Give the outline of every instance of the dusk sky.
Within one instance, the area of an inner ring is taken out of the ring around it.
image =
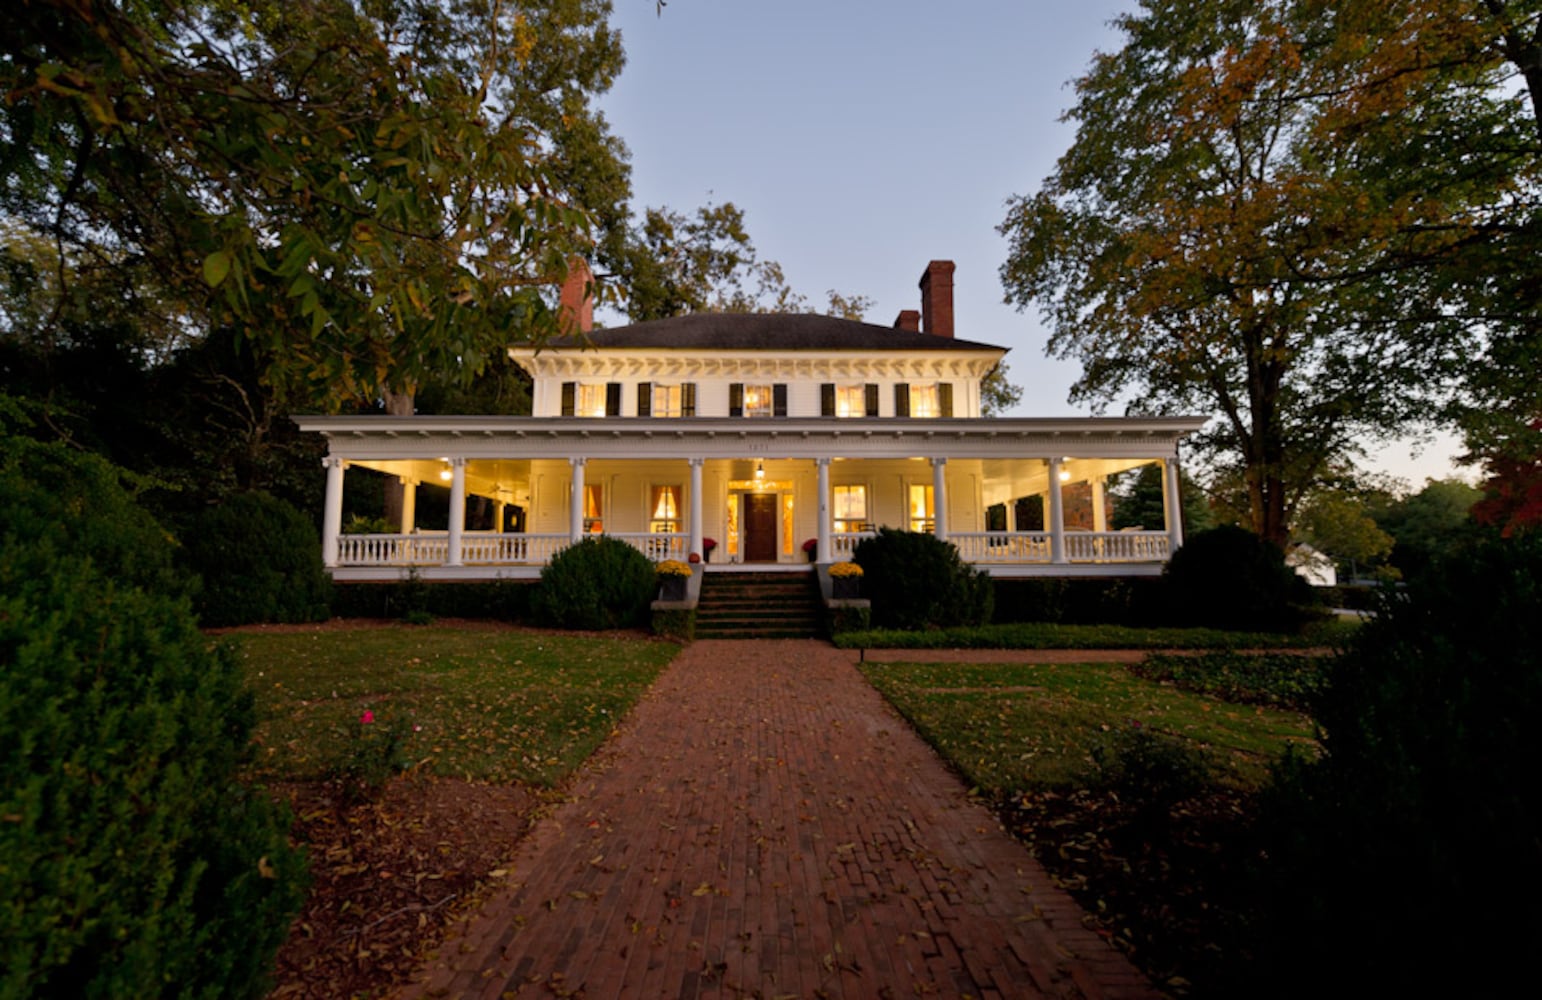
[[[828,288],[873,299],[867,320],[888,325],[901,309],[919,308],[918,280],[929,259],[954,260],[957,336],[1009,347],[1010,378],[1025,390],[1019,416],[1086,414],[1066,400],[1078,366],[1044,357],[1046,333],[1035,312],[1020,313],[1004,303],[999,274],[1007,243],[996,231],[1010,195],[1035,191],[1074,136],[1058,118],[1074,99],[1068,83],[1085,70],[1094,51],[1116,48],[1120,37],[1107,22],[1134,3],[1101,0],[1067,4],[1009,0],[670,0],[659,18],[654,0],[615,0],[614,23],[623,33],[628,66],[601,106],[631,152],[635,208],[666,206],[688,214],[703,204],[731,201],[745,211],[747,227],[761,256],[780,263],[792,288],[822,308]],[[1447,437],[1411,461],[1407,444],[1380,451],[1374,466],[1420,485],[1425,477],[1452,474],[1447,459],[1457,444]]]

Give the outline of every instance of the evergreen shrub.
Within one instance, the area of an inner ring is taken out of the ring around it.
[[[210,645],[198,629],[172,563],[170,538],[117,486],[118,473],[95,456],[0,434],[0,862],[0,997],[261,997],[271,963],[302,897],[303,857],[289,844],[287,811],[238,780],[255,716],[233,653]]]
[[[1305,996],[1331,981],[1341,995],[1501,995],[1511,989],[1512,957],[1530,954],[1542,934],[1542,839],[1542,725],[1542,537],[1489,541],[1438,563],[1400,593],[1388,593],[1377,617],[1364,625],[1330,672],[1313,714],[1323,730],[1320,758],[1290,758],[1276,771],[1263,811],[1267,863],[1258,897],[1269,901],[1260,939],[1259,980],[1274,984],[1278,996]]]
[[[852,560],[863,568],[863,589],[870,602],[873,628],[921,629],[983,624],[991,620],[994,593],[989,575],[964,563],[955,547],[931,534],[882,528],[873,536],[862,540],[854,549]]]
[[[658,589],[654,566],[639,550],[624,541],[601,535],[588,537],[558,553],[543,569],[539,586],[531,596],[531,610],[537,621],[552,627],[591,630],[632,627],[647,624],[651,603]]]
[[[330,584],[322,562],[318,534],[305,516],[285,502],[264,492],[237,493],[196,516],[184,542],[188,563],[204,583],[195,603],[203,625],[212,627],[274,622],[310,622],[329,618]]]
[[[1253,533],[1236,526],[1222,526],[1190,536],[1170,560],[1163,574],[1171,623],[1232,629],[1275,630],[1287,631],[1301,627],[1312,615],[1308,608],[1316,602],[1309,585],[1286,564],[1282,550]]]

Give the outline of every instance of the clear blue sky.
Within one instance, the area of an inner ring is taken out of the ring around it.
[[[708,202],[738,204],[761,257],[779,261],[792,288],[822,307],[827,288],[874,299],[867,320],[887,325],[901,309],[919,308],[918,280],[929,259],[955,260],[955,311],[958,336],[1008,347],[1011,379],[1025,390],[1017,415],[1054,416],[1087,412],[1066,402],[1078,366],[1044,357],[1046,334],[1035,313],[1020,313],[1004,304],[999,272],[1007,246],[996,230],[1010,195],[1035,191],[1073,137],[1059,118],[1074,98],[1067,83],[1085,71],[1093,52],[1120,44],[1108,21],[1134,4],[1115,0],[716,0],[670,0],[659,18],[654,0],[615,0],[614,24],[623,32],[627,68],[600,106],[631,151],[635,209],[663,205],[687,213]],[[1405,445],[1383,451],[1374,465],[1419,485],[1425,476],[1448,476],[1449,438],[1413,462]]]

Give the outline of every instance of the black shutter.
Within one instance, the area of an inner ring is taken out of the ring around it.
[[[612,382],[606,384],[606,417],[613,417],[620,416],[621,408],[621,383]]]
[[[940,415],[945,418],[952,418],[953,414],[953,383],[943,382],[938,385]]]
[[[682,384],[681,401],[681,415],[687,417],[694,417],[696,406],[696,384],[687,382]]]
[[[787,384],[778,383],[773,386],[773,417],[787,417]]]
[[[868,383],[864,387],[864,415],[870,417],[878,417],[879,409],[879,388],[877,384]]]
[[[835,385],[831,383],[821,383],[821,416],[828,418],[835,416]]]
[[[638,417],[651,417],[651,382],[639,382],[637,390],[637,399],[636,412]]]
[[[895,407],[895,417],[909,417],[909,383],[896,383],[894,395]]]
[[[729,417],[742,417],[744,413],[744,388],[743,383],[731,383],[729,387]]]
[[[569,381],[561,383],[561,415],[567,417],[575,416],[576,383]]]

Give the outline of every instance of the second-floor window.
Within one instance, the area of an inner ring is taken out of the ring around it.
[[[895,388],[895,415],[901,417],[924,418],[949,418],[953,416],[953,384],[948,382],[931,382],[927,383],[896,383]]]
[[[878,386],[874,384],[852,384],[822,383],[821,388],[821,416],[842,418],[878,416]]]
[[[595,417],[620,416],[621,384],[613,382],[564,382],[561,386],[561,416]]]
[[[730,383],[729,413],[730,417],[785,417],[787,413],[787,385],[783,384]]]
[[[666,418],[695,416],[695,383],[677,383],[671,384],[652,382],[639,383],[637,399],[637,415],[641,417],[655,417]]]

